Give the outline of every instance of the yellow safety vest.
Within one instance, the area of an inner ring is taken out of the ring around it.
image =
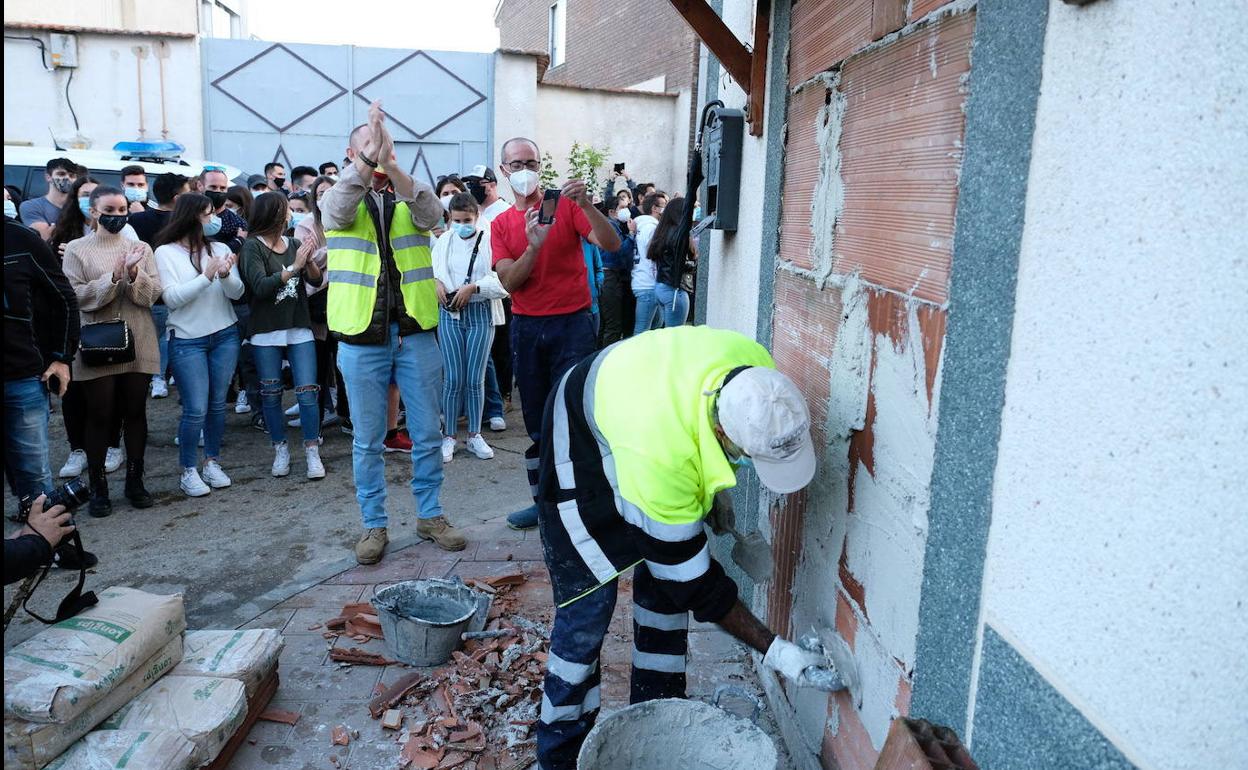
[[[607,348],[593,384],[593,418],[611,450],[620,493],[652,519],[671,525],[699,521],[710,509],[715,493],[736,485],[735,473],[714,434],[710,416],[711,396],[731,370],[742,365],[775,368],[774,360],[762,344],[735,332],[703,326],[685,326],[647,332]]]
[[[360,201],[354,220],[347,229],[326,230],[328,287],[327,306],[327,322],[331,330],[347,336],[360,334],[368,328],[375,307],[381,263],[380,248],[375,225],[365,203]],[[400,289],[406,313],[427,330],[435,328],[439,318],[435,281],[432,267],[429,231],[419,229],[413,224],[408,204],[399,201],[395,207],[389,235],[395,262],[401,277]]]

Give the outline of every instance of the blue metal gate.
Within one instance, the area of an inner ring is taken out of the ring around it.
[[[366,120],[368,104],[381,98],[400,163],[416,177],[431,183],[437,176],[453,172],[462,173],[478,163],[491,164],[493,61],[492,54],[276,43],[208,38],[201,41],[204,78],[206,155],[257,174],[274,159],[285,164],[288,171],[295,165],[317,166],[326,161],[342,163],[350,129]]]

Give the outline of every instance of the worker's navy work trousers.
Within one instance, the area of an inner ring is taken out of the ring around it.
[[[541,770],[574,770],[580,746],[597,719],[600,703],[600,651],[616,605],[618,580],[613,580],[570,604],[556,609],[537,733],[537,757]],[[633,601],[633,640],[630,698],[631,704],[653,699],[685,697],[688,613],[675,608],[659,589],[644,562],[634,568]]]

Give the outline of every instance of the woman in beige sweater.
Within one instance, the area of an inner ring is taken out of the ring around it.
[[[148,508],[154,503],[143,482],[144,456],[147,433],[146,404],[148,382],[160,370],[159,351],[150,308],[161,293],[161,283],[151,249],[144,242],[127,240],[120,234],[127,223],[129,205],[121,189],[100,185],[91,193],[88,217],[93,232],[83,238],[71,241],[66,248],[63,263],[64,273],[77,294],[82,325],[122,319],[127,322],[134,344],[135,360],[104,366],[87,366],[80,351],[73,365],[75,379],[82,384],[89,408],[85,433],[85,440],[92,495],[88,509],[91,516],[104,517],[112,512],[104,466],[110,420],[115,410],[121,410],[127,458],[125,494],[135,508]]]

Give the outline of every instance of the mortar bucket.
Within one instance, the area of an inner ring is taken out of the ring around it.
[[[577,767],[581,770],[665,770],[670,767],[685,770],[775,770],[778,762],[777,752],[770,737],[750,721],[703,702],[681,699],[660,699],[635,704],[600,719],[587,736],[578,755]]]
[[[413,666],[435,666],[446,662],[461,643],[460,635],[469,628],[480,611],[482,603],[479,594],[461,582],[435,579],[406,581],[378,587],[371,602],[376,611],[383,631],[385,645],[391,657]],[[488,599],[484,604],[488,612]]]

